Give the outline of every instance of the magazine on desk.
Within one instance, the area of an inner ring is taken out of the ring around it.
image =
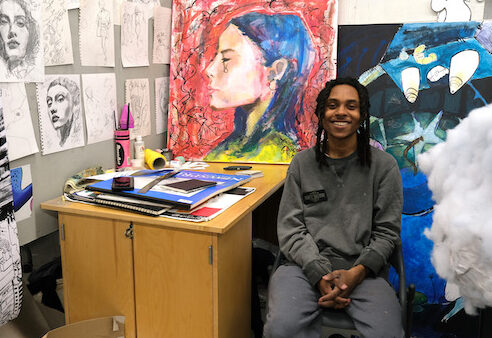
[[[134,176],[134,189],[126,191],[112,191],[112,179],[106,180],[87,186],[86,190],[96,191],[123,196],[169,205],[186,210],[190,210],[203,203],[209,199],[221,193],[239,186],[251,180],[251,177],[247,175],[234,175],[208,172],[190,171],[184,170],[172,177],[164,179],[145,193],[139,193],[139,190],[156,178],[167,173],[163,171],[159,172],[158,175]],[[179,192],[166,188],[166,184],[188,180],[193,179],[216,182],[215,185],[200,190],[189,192]]]
[[[169,218],[180,220],[196,222],[202,222],[211,220],[223,212],[243,198],[254,192],[256,189],[252,187],[239,187],[225,192],[214,197],[203,204],[191,210],[171,209],[167,210],[159,216]]]

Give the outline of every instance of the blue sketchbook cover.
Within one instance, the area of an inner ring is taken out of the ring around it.
[[[163,180],[146,193],[139,193],[138,190],[151,180],[167,173],[161,171],[155,175],[139,176],[134,176],[135,184],[134,190],[124,191],[112,191],[112,179],[100,181],[85,188],[89,190],[97,191],[135,198],[170,205],[189,210],[217,195],[225,191],[232,189],[245,183],[252,178],[248,175],[234,175],[217,173],[183,170],[174,176]],[[165,184],[188,179],[195,179],[216,182],[216,185],[197,191],[190,193],[181,193],[166,189]]]

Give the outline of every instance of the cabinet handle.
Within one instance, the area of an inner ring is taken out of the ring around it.
[[[60,227],[61,235],[61,240],[63,240],[64,242],[65,238],[65,228],[64,223],[61,223]]]
[[[133,239],[134,235],[133,223],[131,222],[129,226],[125,231],[125,237],[132,239]]]

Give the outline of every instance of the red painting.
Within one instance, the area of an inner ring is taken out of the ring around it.
[[[288,163],[295,153],[314,145],[317,126],[317,120],[314,113],[317,95],[327,81],[335,77],[336,66],[337,0],[311,1],[244,1],[174,0],[173,5],[172,54],[171,58],[168,139],[168,145],[175,155],[195,160],[277,163]]]

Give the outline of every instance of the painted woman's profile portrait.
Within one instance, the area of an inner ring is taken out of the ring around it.
[[[70,137],[77,138],[82,130],[82,126],[80,114],[80,87],[73,81],[64,77],[58,77],[49,84],[46,95],[46,101],[49,118],[53,127],[57,134],[60,148],[61,146],[62,148]]]
[[[206,74],[209,80],[210,108],[217,110],[235,108],[234,131],[205,157],[209,160],[235,160],[288,162],[299,149],[296,145],[295,116],[302,109],[303,90],[314,61],[314,50],[311,38],[299,16],[288,14],[264,14],[256,12],[251,12],[232,19],[220,36],[215,57],[206,69]]]
[[[246,0],[231,0],[223,3],[212,0],[195,0],[193,6],[189,8],[187,0],[174,0],[173,5],[173,25],[172,29],[168,127],[168,146],[176,156],[183,156],[187,159],[227,162],[288,163],[297,152],[315,145],[317,118],[314,112],[317,94],[328,80],[335,76],[337,6],[335,0],[286,0],[275,2],[253,2]]]
[[[35,64],[35,59],[40,47],[38,27],[38,24],[31,14],[29,8],[24,0],[0,0],[0,55],[4,62],[8,73],[20,79],[24,78]]]

